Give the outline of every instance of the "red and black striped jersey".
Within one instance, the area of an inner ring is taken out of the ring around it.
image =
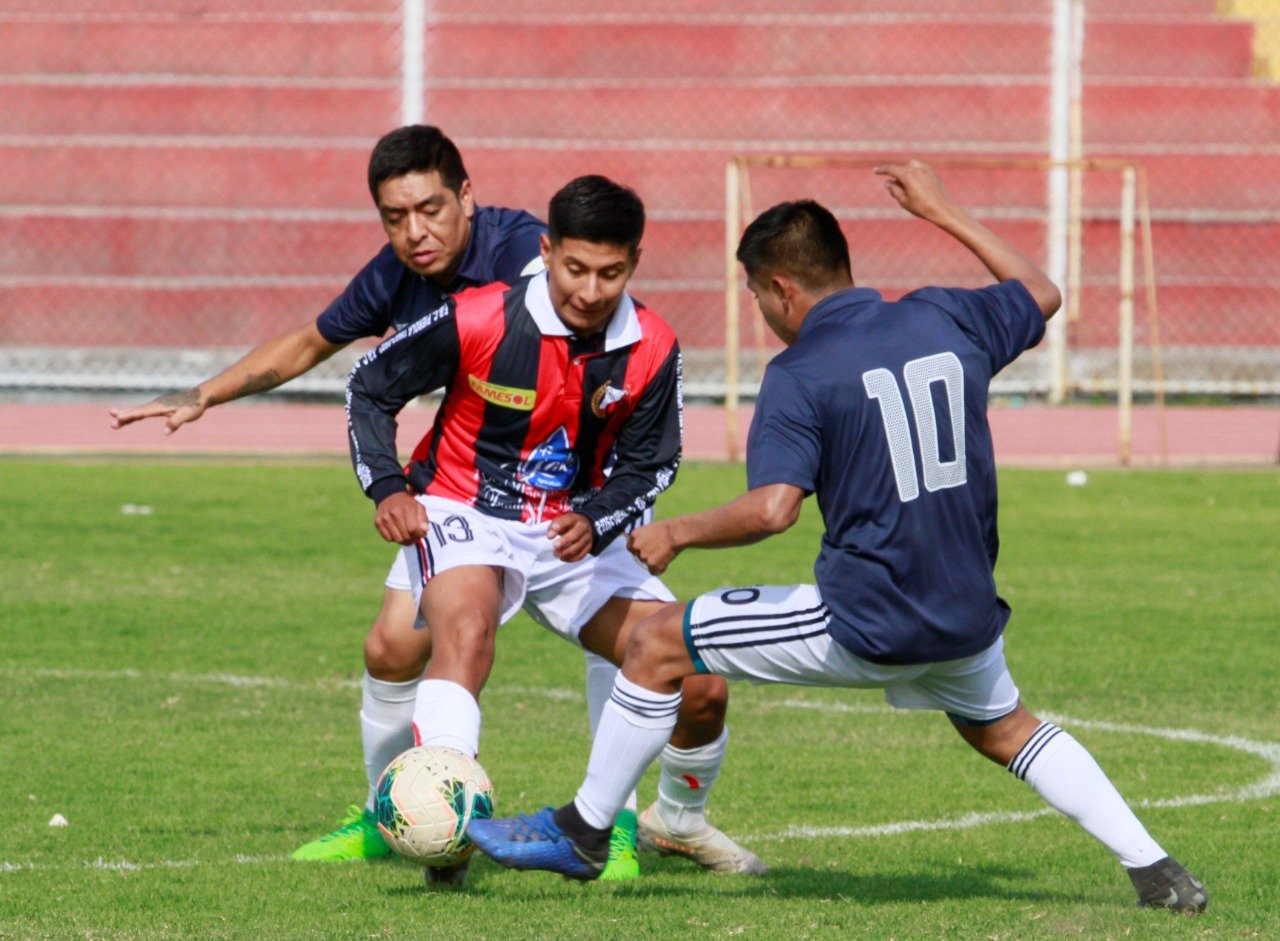
[[[644,512],[673,480],[681,457],[682,385],[680,351],[672,328],[625,293],[605,329],[585,339],[574,335],[554,313],[545,272],[510,286],[502,283],[466,290],[381,344],[355,364],[347,384],[347,411],[353,464],[364,491],[376,502],[404,488],[457,500],[498,518],[540,523],[572,510],[587,517],[594,528],[593,551],[598,552]],[[440,389],[446,391],[432,427],[402,469],[395,444],[396,415],[414,397]]]

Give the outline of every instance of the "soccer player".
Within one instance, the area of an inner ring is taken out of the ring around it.
[[[368,186],[389,241],[319,317],[264,342],[226,370],[185,392],[163,396],[133,409],[111,409],[112,427],[119,428],[147,418],[165,418],[166,434],[200,418],[209,407],[276,387],[313,368],[356,339],[398,331],[460,290],[497,281],[511,283],[543,268],[540,240],[547,226],[524,211],[478,205],[459,150],[437,127],[414,125],[393,130],[375,144],[368,164]],[[431,633],[416,619],[417,609],[403,556],[398,552],[386,581],[381,608],[367,634],[360,723],[368,787],[364,805],[354,805],[336,830],[297,849],[294,859],[336,861],[386,856],[391,852],[374,825],[372,809],[376,780],[390,760],[413,744],[412,713],[415,690],[431,652]],[[723,756],[724,742],[698,734],[676,740],[663,757],[659,802],[664,817],[679,826],[696,823]],[[587,690],[589,721],[593,729],[613,684],[614,666],[606,660],[587,653]],[[707,686],[706,699],[688,710],[721,717],[709,726],[722,733],[725,686]],[[621,875],[634,870],[635,860],[620,831],[615,870]],[[634,831],[634,808],[621,818],[621,829]],[[726,866],[724,858],[709,858],[703,849],[703,863]]]
[[[497,628],[523,607],[544,627],[605,658],[619,661],[633,623],[675,599],[617,540],[674,479],[681,452],[680,352],[672,328],[625,292],[640,255],[645,209],[634,192],[600,176],[586,176],[570,182],[552,198],[540,250],[546,271],[522,280],[463,291],[394,336],[358,362],[348,380],[347,407],[353,464],[361,486],[376,505],[375,526],[387,541],[401,544],[421,612],[431,629],[431,656],[411,710],[416,743],[478,753],[481,719],[478,698],[492,666]],[[698,806],[664,818],[661,801],[647,812],[641,825],[666,849],[726,871],[764,872],[761,861],[709,824]],[[703,765],[692,770],[709,784],[724,748],[724,697],[697,693],[717,709],[672,712],[670,732],[702,742]],[[446,390],[433,427],[404,469],[396,456],[396,415],[413,398],[440,389]],[[456,882],[455,872],[433,877]]]
[[[709,673],[764,682],[882,688],[893,707],[941,710],[968,744],[1009,771],[1105,845],[1128,871],[1142,904],[1198,913],[1208,903],[1204,888],[1151,837],[1090,755],[1069,733],[1028,713],[1005,664],[1002,634],[1011,611],[996,592],[996,473],[985,405],[992,376],[1042,337],[1045,322],[1060,306],[1059,290],[1036,265],[953,202],[930,166],[914,161],[877,167],[898,204],[949,234],[977,256],[999,283],[977,290],[925,288],[889,304],[874,290],[854,287],[846,241],[833,214],[813,201],[783,203],[765,212],[744,231],[737,253],[764,319],[787,347],[767,368],[748,439],[748,492],[720,507],[638,528],[629,545],[652,572],[661,574],[682,549],[749,544],[792,526],[808,493],[816,493],[826,529],[815,568],[817,585],[759,586],[712,591],[685,605],[673,603],[635,628],[592,749],[587,775],[573,802],[517,820],[475,821],[469,832],[481,849],[508,867],[550,869],[582,880],[596,877],[617,805],[665,740],[685,676]]]

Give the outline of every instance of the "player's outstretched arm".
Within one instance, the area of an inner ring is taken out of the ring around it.
[[[628,548],[653,574],[662,574],[679,552],[687,548],[723,548],[750,544],[790,528],[798,519],[805,494],[800,488],[787,484],[772,484],[754,488],[725,504],[703,512],[674,518],[639,527],[628,535]]]
[[[900,164],[885,164],[875,168],[876,173],[887,177],[886,186],[891,196],[907,211],[935,225],[955,238],[972,251],[998,280],[1018,280],[1028,289],[1046,319],[1052,316],[1061,305],[1061,295],[1058,288],[1036,264],[1006,241],[975,219],[962,207],[953,201],[933,168],[917,159]]]
[[[141,406],[129,409],[114,408],[109,411],[111,428],[118,429],[142,419],[162,417],[166,419],[166,434],[171,433],[185,423],[199,419],[209,407],[274,388],[309,370],[331,356],[346,344],[332,344],[321,335],[313,321],[302,326],[267,340],[217,375],[184,392],[163,395]]]

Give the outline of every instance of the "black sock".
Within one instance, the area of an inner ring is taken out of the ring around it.
[[[578,810],[575,803],[571,802],[554,811],[553,818],[558,827],[585,853],[591,856],[602,855],[607,858],[609,841],[612,828],[597,829],[587,823]]]

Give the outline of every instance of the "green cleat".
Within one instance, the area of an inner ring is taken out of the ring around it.
[[[392,851],[378,830],[374,813],[357,805],[351,805],[335,831],[303,845],[291,854],[292,860],[305,861],[327,861],[332,862],[379,858],[390,855]]]
[[[608,862],[598,878],[601,881],[629,881],[639,877],[640,871],[636,848],[637,817],[634,811],[624,809],[619,812],[610,836]]]

